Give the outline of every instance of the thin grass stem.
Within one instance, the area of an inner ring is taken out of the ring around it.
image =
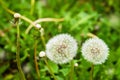
[[[47,58],[45,56],[44,60],[46,64],[46,65],[48,68],[51,75],[53,76],[54,80],[58,80],[57,79],[52,70],[49,64],[48,63]]]
[[[71,67],[70,74],[70,80],[73,80],[74,74],[74,61],[72,59],[71,63]]]
[[[90,80],[95,80],[93,78],[94,66],[92,63],[91,67],[90,76]]]
[[[37,58],[36,57],[36,53],[37,45],[37,41],[35,41],[34,50],[34,60],[36,72],[37,72],[38,80],[40,80],[40,74],[38,66]]]
[[[31,9],[30,13],[32,16],[34,12],[34,8],[35,0],[31,0]]]
[[[17,66],[22,80],[26,80],[23,72],[21,67],[20,58],[20,35],[19,24],[19,20],[18,19],[14,19],[18,21],[16,21],[17,31],[17,47],[16,56]]]

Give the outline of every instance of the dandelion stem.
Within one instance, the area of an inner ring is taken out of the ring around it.
[[[40,80],[40,75],[38,65],[36,57],[36,53],[37,45],[37,41],[35,41],[34,52],[34,60],[36,72],[37,72],[38,80]]]
[[[3,5],[5,5],[3,1],[1,0],[0,1],[0,3],[3,8],[4,9],[11,14],[13,14],[16,12],[12,11],[5,6]]]
[[[46,46],[45,41],[45,39],[43,35],[41,35],[41,39],[44,47]]]
[[[9,9],[5,6],[4,7],[4,2],[1,0],[0,1],[0,3],[3,8],[4,9],[9,13],[13,15],[17,12],[15,12]],[[26,17],[21,15],[22,16],[18,17],[29,23],[33,26],[37,26],[33,23],[33,21]]]
[[[90,80],[95,80],[93,78],[94,66],[92,63],[90,74]]]
[[[20,18],[29,23],[30,23],[30,26],[26,29],[25,33],[28,34],[30,30],[33,26],[36,27],[36,24],[40,22],[52,22],[50,21],[57,22],[64,21],[64,19],[62,18],[58,19],[54,18],[41,18],[37,20],[34,22],[30,19],[22,15],[21,14]],[[9,13],[13,15],[17,12],[15,12],[9,9],[5,6],[4,7],[4,2],[1,0],[0,1],[0,3],[3,8],[4,9]],[[34,6],[33,4],[34,2],[35,4],[35,0],[31,0],[31,4]],[[33,7],[32,7],[33,9],[31,9],[31,12],[33,14],[32,10],[33,12],[34,10],[34,7]]]
[[[30,14],[33,15],[34,9],[35,0],[31,0],[31,9]]]
[[[16,56],[17,66],[21,76],[22,80],[26,80],[23,72],[21,67],[20,60],[20,56],[19,58],[20,54],[19,51],[20,53],[20,42],[19,44],[20,40],[19,42],[20,38],[19,34],[20,36],[19,23],[19,19],[18,18],[14,20],[16,20],[15,23],[16,21],[17,31],[17,47]]]
[[[41,18],[39,19],[35,21],[34,20],[34,24],[37,24],[41,22],[57,22],[64,21],[64,19],[62,18],[59,19],[55,18]],[[26,29],[25,33],[28,34],[30,30],[30,29],[34,26],[30,24],[28,28]]]
[[[74,70],[74,61],[72,59],[71,63],[71,67],[70,76],[70,80],[73,80]]]
[[[49,64],[48,63],[47,58],[45,56],[44,60],[48,68],[51,75],[53,76],[54,80],[58,80],[57,79],[54,74]],[[44,37],[44,33],[41,32],[43,31],[40,31],[41,35],[40,34],[42,42],[44,47],[46,48],[45,38]]]
[[[91,33],[88,33],[87,36],[89,37],[93,37],[91,38],[97,37],[97,36]]]
[[[28,18],[24,16],[20,16],[20,18],[24,20],[34,26],[36,26],[33,22],[33,21]]]
[[[48,63],[47,58],[45,56],[44,60],[48,68],[51,75],[53,76],[54,80],[58,80],[57,79],[52,70]]]

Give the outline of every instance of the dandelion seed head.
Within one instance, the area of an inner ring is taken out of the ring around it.
[[[100,64],[104,63],[107,58],[109,54],[107,53],[109,53],[109,49],[107,45],[106,45],[104,41],[98,38],[91,38],[86,41],[85,42],[82,46],[82,51],[81,51],[84,58],[88,61],[93,63],[94,64]]]
[[[77,44],[77,43],[75,39],[71,36],[68,34],[60,34],[56,36],[49,40],[46,46],[46,56],[51,60],[56,63],[61,64],[66,63],[73,59],[73,56],[74,58],[77,52],[77,47],[78,49]]]

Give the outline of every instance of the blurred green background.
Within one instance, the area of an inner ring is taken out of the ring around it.
[[[11,14],[4,9],[4,7],[6,7],[11,10],[20,13],[20,14],[25,16],[33,21],[37,20],[39,18],[64,18],[64,21],[58,22],[44,22],[40,23],[43,28],[44,28],[44,32],[45,42],[46,42],[52,37],[58,34],[63,33],[68,33],[70,34],[77,40],[79,47],[77,55],[74,59],[74,63],[78,63],[79,64],[75,69],[73,80],[89,80],[90,74],[91,64],[85,60],[83,58],[81,54],[81,45],[88,37],[85,35],[88,33],[92,33],[96,35],[100,38],[104,40],[108,45],[110,50],[108,59],[104,64],[100,65],[96,65],[94,68],[94,75],[93,73],[94,80],[120,80],[120,0],[36,0],[34,4],[31,4],[31,1],[34,1],[34,0],[0,0],[0,80],[20,80],[19,72],[18,71],[16,61],[16,38],[17,32],[16,28],[13,24],[14,19],[12,14]],[[38,80],[38,77],[35,69],[34,56],[34,47],[35,41],[38,41],[37,50],[37,56],[39,68],[40,76],[40,80],[53,80],[43,59],[38,56],[39,52],[45,50],[44,46],[40,37],[40,33],[39,30],[32,28],[28,34],[25,34],[25,31],[30,24],[24,20],[20,20],[19,25],[20,23],[20,53],[22,68],[27,80]],[[70,63],[65,64],[61,65],[57,65],[49,60],[48,61],[54,73],[58,79],[59,80],[69,80],[70,64]]]

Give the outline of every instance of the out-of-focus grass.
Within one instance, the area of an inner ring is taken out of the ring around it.
[[[120,8],[119,10],[120,5],[120,1],[118,0],[105,0],[107,1],[101,0],[35,0],[34,9],[32,15],[31,12],[31,5],[30,1],[26,0],[4,0],[4,6],[6,6],[10,9],[23,15],[29,18],[34,21],[35,20],[39,18],[64,18],[64,22],[46,22],[40,23],[44,29],[45,33],[45,40],[46,42],[52,37],[58,34],[63,33],[69,33],[76,38],[77,42],[78,42],[79,48],[77,55],[74,59],[74,62],[76,62],[80,65],[77,67],[75,67],[74,78],[73,80],[88,80],[90,75],[89,76],[90,68],[90,63],[83,59],[83,58],[80,51],[82,42],[87,38],[86,34],[90,32],[96,35],[105,41],[108,45],[110,49],[109,55],[108,59],[104,64],[95,66],[94,71],[94,80],[120,80],[120,57],[120,36],[119,38],[120,32]],[[0,4],[0,80],[20,80],[18,71],[17,70],[16,62],[15,58],[16,48],[16,33],[17,35],[16,27],[14,27],[12,23],[13,21],[13,15],[12,15],[4,10]],[[34,46],[33,46],[36,39],[38,41],[37,54],[38,55],[40,51],[45,50],[44,46],[40,38],[40,35],[39,31],[33,28],[30,30],[29,34],[25,34],[26,29],[29,25],[30,24],[22,20],[20,22],[20,34],[21,40],[20,38],[21,47],[20,54],[22,67],[24,72],[27,79],[28,80],[36,80],[38,79],[34,63]],[[70,69],[70,63],[61,65],[58,65],[48,60],[49,63],[52,67],[52,69],[55,74],[59,80],[68,80],[68,77]],[[39,65],[40,79],[43,80],[51,80],[52,78],[43,60],[44,59],[39,58]]]

